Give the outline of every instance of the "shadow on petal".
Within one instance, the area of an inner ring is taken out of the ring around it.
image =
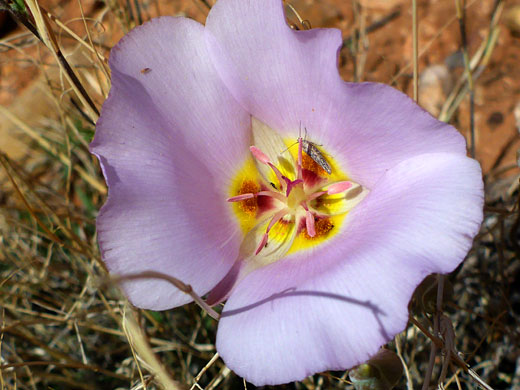
[[[313,297],[336,300],[340,302],[361,306],[371,311],[379,326],[379,330],[382,336],[386,339],[390,339],[392,338],[385,329],[381,316],[385,316],[387,313],[378,306],[368,301],[363,301],[338,294],[319,291],[302,290],[298,291],[296,287],[288,288],[281,292],[273,294],[268,297],[251,304],[241,307],[241,308],[225,311],[221,314],[221,318],[242,314],[247,311],[252,310],[266,304],[274,302],[275,300],[294,297]]]

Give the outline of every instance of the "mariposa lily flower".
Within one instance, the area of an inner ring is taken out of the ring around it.
[[[210,12],[205,26],[186,18],[160,17],[130,31],[111,52],[112,89],[103,109],[91,150],[99,158],[109,189],[109,198],[99,214],[97,225],[101,255],[111,273],[119,275],[149,271],[160,272],[182,280],[212,304],[226,301],[218,327],[216,347],[227,366],[255,385],[286,383],[329,369],[345,369],[365,361],[408,324],[407,305],[415,288],[427,274],[451,272],[465,257],[482,220],[483,188],[479,164],[466,156],[465,139],[451,126],[436,120],[399,91],[378,83],[348,83],[341,80],[337,68],[337,54],[342,42],[340,31],[333,29],[292,30],[286,22],[281,0],[219,0]],[[124,290],[135,307],[161,311],[185,304],[192,299],[164,280],[154,278],[124,281]]]

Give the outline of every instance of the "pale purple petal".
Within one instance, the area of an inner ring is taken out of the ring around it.
[[[337,68],[337,52],[342,42],[340,30],[331,29],[314,29],[306,31],[292,31],[285,22],[282,2],[278,0],[220,0],[212,9],[206,22],[206,37],[209,52],[222,79],[239,102],[256,117],[271,127],[281,131],[284,136],[291,135],[296,139],[301,125],[302,134],[306,129],[308,139],[322,146],[328,154],[339,161],[353,179],[370,188],[386,171],[405,159],[424,153],[466,153],[464,139],[453,127],[436,120],[405,95],[385,85],[373,83],[346,83],[341,80]]]
[[[221,76],[226,84],[239,101],[247,110],[273,128],[284,130],[305,118],[304,113],[312,112],[316,103],[322,101],[328,94],[327,90],[341,81],[337,69],[337,52],[341,42],[341,31],[334,29],[318,29],[296,32],[290,29],[285,21],[282,0],[220,0],[211,9],[206,22],[206,35],[209,51]],[[318,117],[322,113],[314,113]]]
[[[405,328],[408,318],[407,306],[413,291],[425,276],[433,272],[449,273],[463,260],[481,223],[483,199],[481,171],[477,162],[464,156],[452,154],[426,154],[405,161],[388,171],[376,185],[371,193],[348,215],[345,228],[332,241],[301,255],[297,254],[251,273],[236,288],[227,303],[218,329],[217,350],[229,367],[254,385],[277,384],[302,379],[308,375],[330,369],[345,369],[364,361],[393,336]]]
[[[168,274],[192,285],[198,294],[205,294],[224,276],[233,264],[242,237],[227,203],[229,181],[236,168],[248,155],[250,117],[237,104],[218,78],[206,52],[202,25],[185,18],[159,18],[133,30],[123,38],[111,52],[112,89],[103,109],[90,150],[99,157],[109,188],[108,201],[102,209],[97,221],[99,241],[102,257],[112,274],[126,274],[151,270]],[[163,280],[139,280],[126,282],[124,287],[132,303],[139,307],[158,310],[174,307],[189,302],[190,298]]]

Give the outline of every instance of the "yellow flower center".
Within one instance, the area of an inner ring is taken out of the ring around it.
[[[321,147],[301,138],[284,140],[276,131],[253,117],[252,121],[253,145],[250,149],[252,155],[237,172],[230,188],[230,201],[244,235],[238,259],[247,263],[249,270],[269,264],[282,258],[288,254],[307,249],[331,240],[341,228],[350,209],[365,197],[366,191],[359,185],[349,180],[336,161]]]

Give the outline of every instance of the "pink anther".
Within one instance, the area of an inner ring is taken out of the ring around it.
[[[312,213],[308,210],[306,212],[306,225],[307,233],[310,237],[314,237],[316,234],[314,217]]]
[[[228,198],[227,201],[230,202],[236,202],[248,199],[254,198],[255,196],[255,194],[251,193],[246,193],[244,194],[243,194]]]
[[[269,157],[265,154],[258,148],[254,146],[250,146],[250,150],[254,157],[259,161],[266,165],[270,163],[270,161]]]
[[[335,183],[328,187],[327,193],[330,195],[337,194],[345,191],[352,187],[352,183],[348,181],[345,181],[341,182]]]

